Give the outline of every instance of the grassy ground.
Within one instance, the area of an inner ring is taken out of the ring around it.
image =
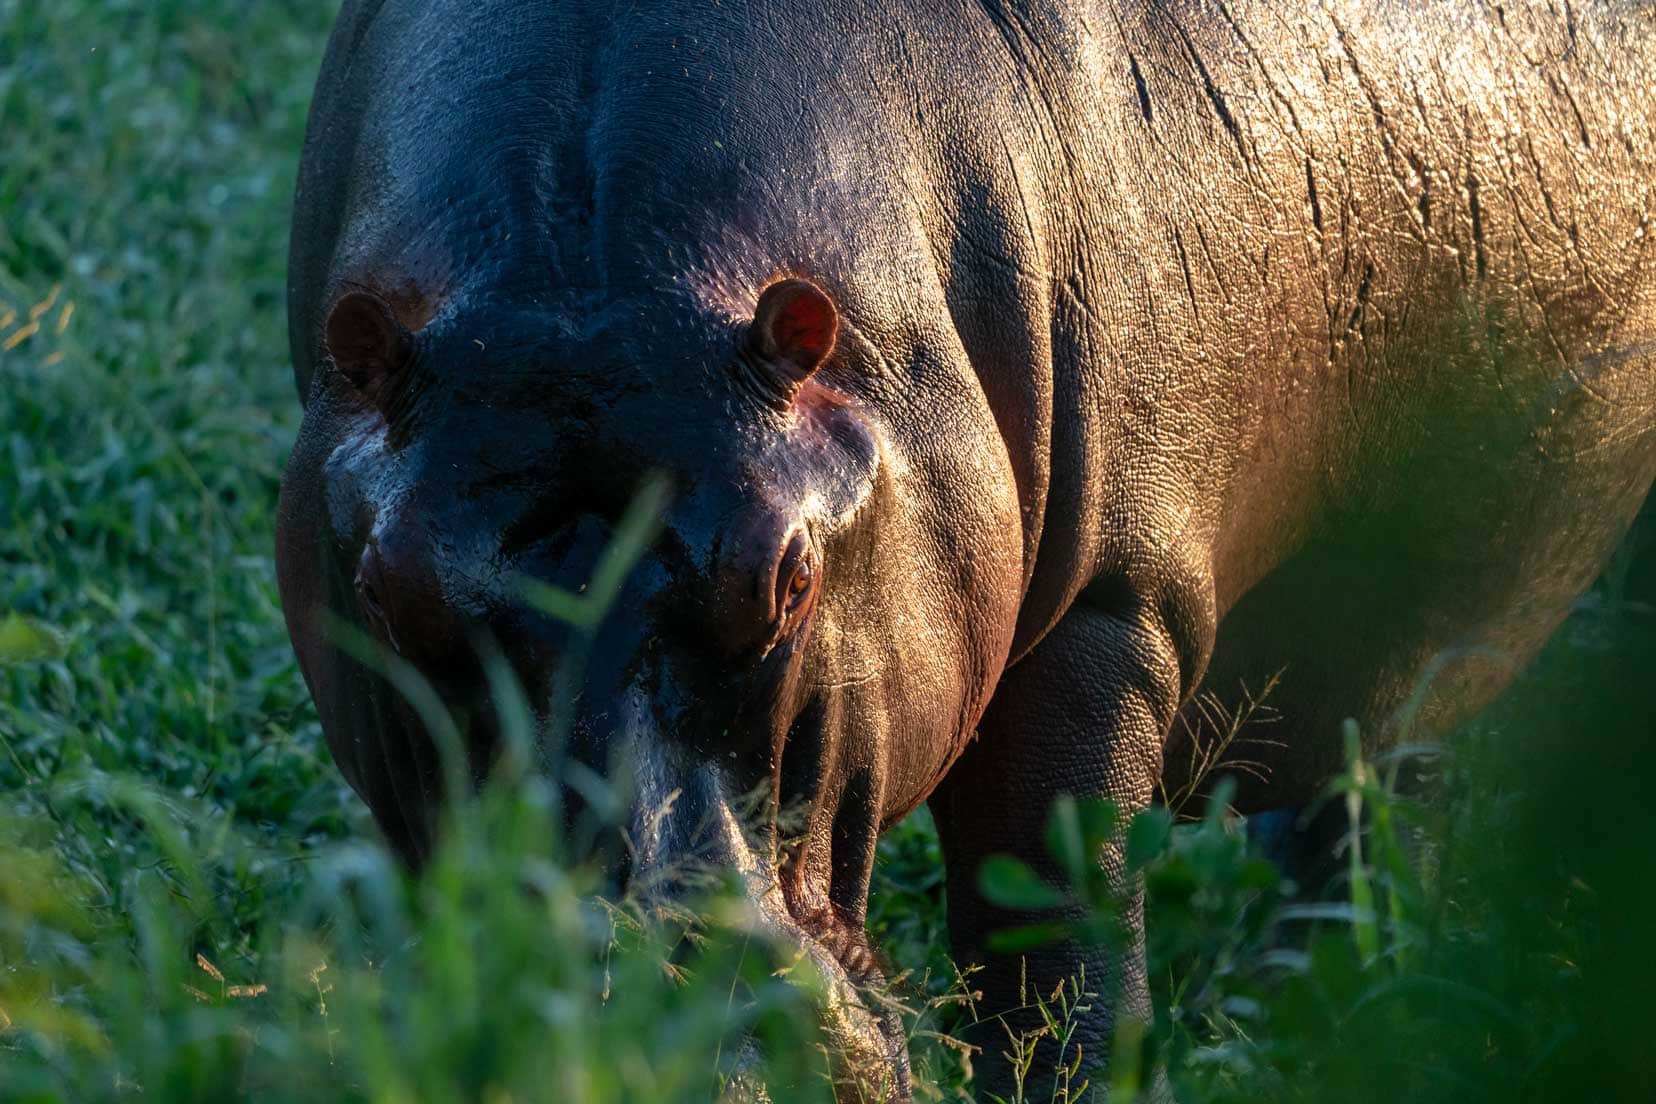
[[[235,4],[225,0],[0,0],[0,657],[0,918],[0,1100],[704,1100],[740,1059],[736,1039],[756,1027],[791,1100],[823,1095],[822,1067],[798,988],[773,978],[774,955],[713,914],[647,932],[589,900],[589,883],[557,853],[542,790],[531,780],[503,787],[467,815],[429,878],[410,886],[373,845],[365,815],[328,762],[280,621],[269,546],[279,470],[296,426],[283,316],[286,215],[305,108],[333,5],[316,0]],[[1651,885],[1644,779],[1652,775],[1649,618],[1628,609],[1611,581],[1513,703],[1483,721],[1444,772],[1452,802],[1419,810],[1357,776],[1347,781],[1377,827],[1358,890],[1322,912],[1321,936],[1288,954],[1266,937],[1284,908],[1275,879],[1245,854],[1235,827],[1218,822],[1146,837],[1161,1014],[1142,1047],[1123,1045],[1115,1079],[1093,1098],[1128,1101],[1146,1060],[1166,1058],[1186,1099],[1647,1099],[1654,1070],[1640,1035],[1649,1026]],[[870,926],[910,978],[901,995],[919,1009],[951,992],[936,841],[922,815],[885,839]],[[912,1022],[924,1097],[960,1097],[967,1068],[933,1033],[961,1014],[946,1002]],[[1537,733],[1512,757],[1512,732]]]

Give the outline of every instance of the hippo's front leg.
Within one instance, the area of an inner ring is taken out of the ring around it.
[[[1099,860],[1119,891],[1129,941],[1121,950],[1061,941],[1016,956],[988,950],[990,934],[1041,919],[992,907],[977,891],[977,871],[990,854],[1012,853],[1057,887],[1065,882],[1045,843],[1049,808],[1059,795],[1110,798],[1127,817],[1149,806],[1161,767],[1163,741],[1184,695],[1179,648],[1150,603],[1114,600],[1095,589],[1081,598],[1054,630],[1004,676],[973,744],[932,800],[948,867],[949,922],[956,961],[983,966],[972,982],[983,993],[974,1043],[984,1050],[978,1062],[980,1100],[992,1093],[1012,1100],[1012,1069],[1002,1054],[1012,1048],[1006,1032],[1035,1032],[1043,1022],[1032,996],[1047,996],[1084,967],[1088,988],[1099,993],[1062,1058],[1072,1062],[1077,1043],[1096,1085],[1119,1016],[1151,1019],[1143,937],[1143,888],[1128,874],[1121,846],[1107,846]],[[1047,1093],[1059,1055],[1055,1043],[1042,1041],[1028,1082],[1031,1092]]]

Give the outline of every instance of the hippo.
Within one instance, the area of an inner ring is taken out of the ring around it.
[[[1503,5],[1475,0],[824,0],[798,8],[734,0],[345,0],[321,68],[299,172],[290,255],[290,346],[305,416],[281,485],[276,552],[286,621],[331,752],[399,856],[420,863],[446,790],[436,746],[414,709],[329,626],[348,625],[422,675],[456,715],[470,782],[485,776],[499,749],[487,656],[505,657],[543,733],[566,711],[564,761],[627,780],[620,886],[693,860],[731,871],[763,923],[818,962],[831,987],[823,1019],[846,1064],[893,1101],[912,1095],[901,1025],[866,995],[881,979],[864,916],[879,833],[928,802],[943,844],[952,956],[980,969],[978,1092],[1006,1094],[1005,1032],[1038,1022],[1018,995],[1084,972],[1102,993],[1074,1036],[1088,1062],[1103,1061],[1119,1020],[1150,1016],[1139,886],[1117,841],[1097,857],[1124,905],[1124,947],[1058,941],[1015,955],[995,952],[989,936],[1029,920],[981,897],[976,874],[986,856],[1007,852],[1059,885],[1043,828],[1059,797],[1107,798],[1128,814],[1217,783],[1240,814],[1303,806],[1345,765],[1342,722],[1355,719],[1368,752],[1446,729],[1494,698],[1589,588],[1656,478],[1656,20],[1634,0]],[[643,487],[654,485],[656,530],[601,623],[582,636],[525,599],[524,579],[580,591]],[[1241,769],[1212,759],[1199,698],[1233,701],[1268,685],[1278,721]]]

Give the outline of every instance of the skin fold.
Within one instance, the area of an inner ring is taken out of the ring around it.
[[[1076,1036],[1089,1057],[1105,1054],[1116,1016],[1149,1012],[1141,943],[1116,954],[1059,943],[1017,961],[986,950],[988,933],[1026,920],[980,900],[974,872],[986,854],[1011,851],[1056,880],[1041,830],[1056,795],[1109,796],[1129,811],[1231,773],[1241,812],[1303,804],[1341,767],[1340,719],[1356,717],[1372,750],[1400,737],[1392,719],[1430,670],[1415,736],[1441,729],[1495,695],[1589,586],[1656,478],[1655,23],[1648,3],[1011,3],[629,4],[503,0],[346,0],[322,69],[301,167],[291,252],[289,332],[305,420],[281,489],[277,563],[292,639],[334,755],[400,855],[419,862],[443,791],[439,758],[411,706],[329,635],[335,617],[411,663],[459,717],[472,776],[487,772],[495,735],[481,653],[498,648],[526,688],[543,728],[557,702],[571,709],[571,759],[628,781],[633,803],[617,874],[636,883],[691,859],[734,871],[766,924],[807,949],[836,988],[823,1014],[843,1053],[844,1094],[910,1095],[900,1025],[856,997],[879,973],[861,932],[877,834],[929,800],[945,846],[953,955],[984,966],[979,1086],[1005,1093],[1004,1029],[1036,1022],[1018,1003],[1020,971],[1042,992],[1082,967],[1109,991]],[[660,532],[596,633],[577,686],[569,630],[524,603],[521,578],[580,588],[639,487],[653,476],[667,480]],[[1275,679],[1272,742],[1247,749],[1253,768],[1194,777],[1212,734],[1191,702],[1202,693],[1233,704]],[[1142,933],[1141,898],[1113,847],[1102,856]],[[773,794],[768,826],[740,824],[736,809],[755,791]],[[805,809],[802,829],[775,828],[782,808]]]

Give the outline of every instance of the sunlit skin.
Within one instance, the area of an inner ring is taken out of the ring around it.
[[[804,948],[838,987],[824,1014],[846,1075],[910,1096],[900,1024],[857,1003],[855,988],[880,981],[862,924],[878,832],[929,800],[945,847],[953,955],[981,971],[979,1089],[1007,1095],[1004,1033],[1039,1023],[1018,997],[1084,970],[1104,994],[1074,1036],[1088,1064],[1104,1060],[1119,1016],[1148,1016],[1140,895],[1115,846],[1099,857],[1124,899],[1130,937],[1124,949],[1056,943],[1017,959],[988,949],[989,933],[1030,919],[988,906],[973,879],[984,856],[1010,851],[1056,882],[1042,827],[1056,795],[1108,796],[1129,812],[1229,775],[1242,813],[1302,805],[1341,767],[1340,721],[1354,717],[1371,751],[1399,738],[1398,709],[1418,704],[1419,738],[1480,707],[1540,647],[1602,565],[1656,478],[1655,29],[1630,7],[1428,4],[819,4],[803,10],[713,4],[346,2],[318,84],[295,209],[289,319],[305,424],[283,482],[277,553],[289,630],[334,755],[400,855],[426,856],[440,788],[435,753],[408,706],[329,638],[332,615],[414,664],[464,719],[473,774],[487,772],[495,734],[477,642],[503,649],[549,732],[553,702],[571,702],[574,758],[626,781],[634,803],[616,877],[637,883],[690,858],[731,869],[766,925]],[[595,636],[578,692],[567,684],[569,631],[524,603],[520,578],[579,588],[642,484],[667,484],[659,531]],[[1249,768],[1194,777],[1210,739],[1187,704],[1205,690],[1230,703],[1276,677],[1272,742],[1248,747]],[[772,824],[744,831],[734,810],[757,787],[809,815],[786,845]],[[1048,1084],[1057,1047],[1043,1043],[1032,1077]]]

